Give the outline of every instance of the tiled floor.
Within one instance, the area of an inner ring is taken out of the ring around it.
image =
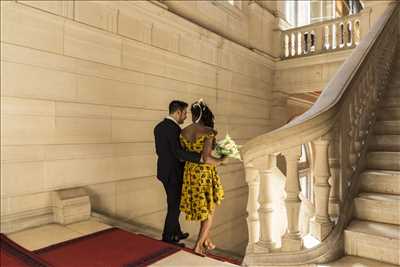
[[[225,262],[218,261],[210,258],[204,257],[200,257],[191,253],[184,251],[180,251],[176,253],[155,263],[156,264],[150,265],[153,267],[185,267],[189,266],[194,267],[210,267],[237,266],[232,264]]]
[[[106,229],[112,227],[93,219],[90,220],[71,224],[64,226],[57,224],[52,224],[25,230],[15,233],[9,234],[8,237],[17,243],[29,250],[36,250],[54,244]],[[225,262],[218,261],[207,257],[200,257],[185,251],[180,251],[151,265],[155,267],[181,267],[185,266],[201,267],[216,267],[235,266],[235,265]],[[394,265],[387,264],[357,257],[347,256],[329,264],[324,264],[316,265],[316,267],[393,267]]]
[[[57,224],[51,224],[34,228],[29,229],[14,233],[8,235],[8,237],[17,243],[29,250],[35,250],[68,240],[99,231],[105,229],[112,227],[94,220],[89,220],[87,221],[79,222],[64,226]]]
[[[106,229],[112,227],[108,225],[97,221],[98,220],[91,219],[91,220],[70,224],[65,226],[57,224],[51,224],[29,229],[7,235],[9,238],[23,247],[29,250],[35,250],[68,240]],[[180,251],[150,266],[164,267],[175,266],[205,266],[209,267],[224,266],[235,266],[235,265],[205,257],[199,257],[186,251]]]

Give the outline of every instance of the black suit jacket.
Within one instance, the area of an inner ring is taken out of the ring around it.
[[[157,178],[163,182],[181,182],[183,174],[184,161],[188,161],[198,163],[200,162],[201,154],[190,152],[183,150],[180,144],[179,137],[181,132],[181,128],[176,123],[169,119],[165,119],[158,124],[154,129],[156,152],[158,156],[157,167]]]

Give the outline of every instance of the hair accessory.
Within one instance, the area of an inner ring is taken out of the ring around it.
[[[202,112],[204,109],[204,104],[203,99],[200,99],[194,103],[193,106],[198,106],[200,109],[200,114],[196,121],[194,122],[196,123],[200,122],[200,121],[202,117]],[[202,106],[201,104],[203,104],[203,108]]]

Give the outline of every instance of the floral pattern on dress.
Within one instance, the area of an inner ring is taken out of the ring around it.
[[[209,215],[213,213],[216,205],[219,205],[224,197],[224,191],[219,177],[217,173],[215,165],[189,162],[185,162],[182,191],[180,206],[180,210],[185,213],[186,220],[198,221],[202,221],[207,219]],[[188,141],[181,134],[180,141],[182,146],[185,150],[193,152],[201,153],[203,149],[206,138],[214,138],[214,133],[200,136],[193,143]]]

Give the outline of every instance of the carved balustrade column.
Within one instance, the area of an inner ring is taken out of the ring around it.
[[[280,34],[281,42],[280,41],[281,45],[281,58],[285,58],[291,54],[285,52],[288,50],[289,46],[289,40],[286,39],[286,36],[288,35],[280,33],[282,34]],[[290,52],[289,50],[288,52]]]
[[[318,26],[315,30],[315,52],[321,52],[324,48],[325,35],[324,26]]]
[[[346,20],[345,24],[346,40],[346,47],[350,47],[353,46],[353,39],[352,37],[353,25],[352,25],[350,20]],[[349,44],[350,42],[350,46]]]
[[[309,53],[310,52],[309,41],[309,33],[306,31],[302,33],[303,39],[303,54],[305,55]]]
[[[347,21],[345,20],[343,20],[343,32],[342,30],[343,38],[343,44],[344,44],[343,48],[346,48],[347,47],[348,37],[348,28]]]
[[[260,177],[260,189],[258,201],[259,203],[259,207],[258,211],[260,220],[260,239],[254,247],[255,251],[260,252],[269,252],[275,248],[275,244],[272,239],[273,221],[273,195],[272,193],[274,189],[271,186],[273,178],[273,168],[276,167],[276,156],[272,155],[260,159],[255,165],[259,171]]]
[[[334,37],[335,39],[334,41],[332,40],[332,49],[339,49],[340,47],[340,40],[339,42],[340,34],[340,23],[334,23],[335,29]],[[333,45],[334,43],[335,45],[334,47]]]
[[[290,55],[292,56],[296,56],[297,54],[297,36],[295,32],[291,32],[293,33],[290,33]]]
[[[255,243],[259,241],[260,235],[260,226],[258,210],[259,206],[258,201],[259,196],[260,182],[259,171],[254,167],[245,163],[245,171],[246,181],[248,185],[249,189],[247,207],[247,214],[248,212],[247,221],[249,237],[246,252],[252,252]]]
[[[340,48],[344,47],[345,43],[344,35],[345,33],[344,26],[343,22],[340,22],[336,25],[338,26],[337,29],[337,47]]]
[[[340,199],[339,192],[341,182],[340,179],[340,169],[339,146],[339,129],[335,128],[329,133],[328,138],[330,143],[328,151],[329,159],[330,176],[329,181],[329,185],[331,186],[330,190],[329,199],[329,205],[328,209],[329,211],[329,215],[334,216],[339,216]]]
[[[311,29],[309,29],[307,33],[307,51],[309,55],[311,53],[312,39]]]
[[[351,19],[352,27],[352,47],[354,47],[359,43],[360,39],[360,34],[359,36],[360,30],[360,25],[358,20],[357,19],[353,19],[352,21]]]
[[[285,187],[286,195],[285,201],[287,214],[288,226],[287,232],[285,234],[282,241],[282,251],[292,251],[301,250],[303,247],[303,243],[300,231],[299,230],[299,221],[301,201],[299,197],[300,189],[298,171],[298,161],[300,157],[301,153],[301,147],[296,148],[288,150],[282,153],[286,159],[287,169],[287,175]]]
[[[304,55],[305,53],[304,48],[305,50],[305,42],[304,33],[302,32],[300,32],[298,36],[300,36],[299,41],[298,47],[300,48],[298,52],[298,55]]]
[[[325,239],[331,231],[333,224],[328,214],[328,206],[329,202],[330,186],[328,182],[330,175],[329,168],[328,155],[328,151],[329,141],[321,138],[313,142],[315,154],[314,175],[315,207],[315,215],[312,219],[310,223],[310,231],[312,236],[321,241]]]

